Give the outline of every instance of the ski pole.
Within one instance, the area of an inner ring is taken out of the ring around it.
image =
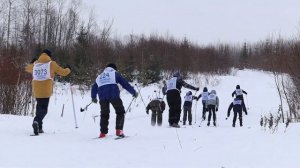
[[[91,102],[83,108],[80,108],[80,112],[86,111],[88,107],[93,103]]]
[[[246,96],[247,108],[245,109],[249,110],[248,102],[247,93]]]
[[[142,89],[138,87],[136,83],[135,85],[137,86],[138,90],[139,93],[142,101],[145,107],[146,107],[146,105],[144,101],[140,91]]]
[[[73,111],[74,115],[75,127],[76,128],[78,128],[76,116],[75,109],[74,100],[73,95],[72,86],[70,83],[70,87],[72,99]]]
[[[125,112],[125,114],[128,112],[131,106],[133,101],[134,101],[135,97],[133,97],[130,103]]]
[[[194,109],[195,113],[194,111],[195,115],[195,125],[196,123],[196,118],[197,120],[196,116],[197,106],[197,102],[196,100],[195,111]],[[192,99],[195,97],[196,97],[196,95],[197,91],[196,91]]]

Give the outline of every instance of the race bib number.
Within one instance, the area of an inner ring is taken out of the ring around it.
[[[33,67],[33,80],[41,81],[45,81],[46,80],[51,79],[50,67],[51,61],[47,63],[35,63]]]
[[[208,96],[208,100],[216,100],[216,95],[215,94],[211,94]]]
[[[170,79],[167,84],[167,90],[169,90],[178,89],[176,87],[177,79],[178,78],[174,77]]]
[[[105,85],[112,84],[116,84],[115,73],[115,71],[111,71],[113,72],[104,72],[99,75],[96,80],[96,82],[98,86],[99,87]]]
[[[193,95],[191,95],[183,97],[185,98],[185,102],[186,101],[192,102]]]
[[[236,89],[236,95],[242,95],[243,93],[241,89]]]
[[[233,105],[241,105],[242,104],[242,100],[234,100],[233,103]]]
[[[208,100],[208,92],[203,92],[201,96],[202,96],[202,100]]]

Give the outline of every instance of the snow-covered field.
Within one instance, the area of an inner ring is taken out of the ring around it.
[[[48,114],[44,120],[44,128],[45,134],[35,137],[29,136],[32,132],[32,117],[0,115],[0,167],[26,167],[31,168],[52,167],[91,168],[95,167],[102,168],[143,168],[147,167],[156,168],[176,167],[181,168],[223,168],[299,168],[300,163],[298,159],[300,136],[300,124],[291,124],[286,131],[283,124],[279,126],[279,130],[273,134],[269,131],[264,131],[259,124],[261,114],[276,113],[279,104],[279,100],[272,75],[265,72],[246,70],[236,72],[234,76],[222,76],[207,86],[209,90],[215,89],[220,99],[220,106],[217,115],[218,127],[206,127],[206,120],[199,128],[202,105],[200,101],[193,104],[193,115],[197,114],[192,126],[188,126],[177,129],[168,127],[168,108],[164,111],[163,126],[154,128],[150,124],[150,117],[145,112],[145,106],[140,97],[135,100],[126,116],[124,133],[130,137],[120,140],[114,140],[115,114],[112,108],[108,135],[107,139],[95,139],[99,134],[99,105],[91,104],[86,112],[81,113],[79,109],[90,102],[90,92],[83,94],[75,90],[74,97],[76,114],[79,128],[75,129],[72,102],[69,86],[61,84],[57,85],[56,93],[51,97]],[[249,108],[248,116],[244,116],[244,127],[231,128],[232,116],[225,121],[228,106],[232,100],[231,94],[238,83],[248,94],[246,102]],[[155,95],[154,90],[159,90],[157,85],[141,88],[141,95],[146,105]],[[132,98],[124,89],[121,94],[126,109]],[[203,87],[204,79],[200,79],[201,84],[200,91]],[[188,90],[182,89],[182,97]],[[64,104],[64,114],[61,118],[61,114]],[[197,80],[188,80],[192,83]],[[95,121],[92,116],[96,116]]]

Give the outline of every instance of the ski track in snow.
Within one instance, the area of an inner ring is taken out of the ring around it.
[[[32,117],[0,115],[0,130],[1,134],[0,147],[0,167],[28,167],[32,168],[49,167],[66,167],[79,168],[83,167],[144,168],[186,167],[197,168],[201,167],[214,168],[280,168],[284,167],[293,168],[298,168],[300,163],[298,159],[299,148],[297,146],[300,141],[299,124],[292,124],[285,133],[283,124],[279,125],[278,131],[273,134],[269,130],[264,131],[259,125],[260,115],[278,111],[279,100],[272,75],[265,72],[248,70],[238,71],[235,76],[219,76],[220,82],[216,87],[208,86],[209,90],[215,89],[220,100],[220,106],[217,115],[218,127],[207,127],[205,120],[199,128],[202,106],[201,101],[197,101],[197,114],[192,126],[187,125],[182,128],[169,128],[168,123],[168,106],[163,115],[163,125],[152,127],[150,123],[150,115],[146,114],[144,105],[139,96],[132,104],[131,109],[126,115],[124,134],[130,137],[115,141],[115,113],[111,106],[111,112],[108,137],[104,139],[97,139],[99,132],[99,116],[93,120],[92,116],[99,115],[100,108],[99,104],[91,104],[86,112],[80,112],[80,107],[85,107],[90,101],[90,91],[82,96],[79,91],[75,91],[74,98],[77,118],[79,128],[75,129],[74,119],[69,86],[58,83],[54,94],[51,98],[47,116],[44,120],[44,129],[45,133],[40,136],[29,136],[32,132]],[[233,113],[229,119],[225,120],[228,107],[232,100],[231,95],[237,84],[241,85],[241,88],[248,92],[247,101],[249,109],[248,115],[243,117],[244,127],[231,127]],[[156,84],[141,89],[141,95],[146,104],[155,96],[154,90],[158,90],[158,85]],[[132,98],[126,91],[122,90],[121,95],[126,110]],[[64,103],[64,117],[60,116]],[[188,90],[182,89],[182,97]],[[193,119],[195,118],[195,109],[192,109]],[[196,108],[194,100],[192,108]],[[187,82],[192,83],[193,79]]]

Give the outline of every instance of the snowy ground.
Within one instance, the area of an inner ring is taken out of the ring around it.
[[[300,124],[292,124],[285,133],[284,125],[280,125],[279,130],[273,134],[269,131],[264,131],[259,125],[260,115],[271,112],[276,112],[279,102],[273,78],[270,74],[258,71],[243,70],[238,72],[233,76],[226,76],[218,77],[218,80],[213,79],[208,89],[215,89],[220,99],[220,108],[217,114],[218,122],[218,127],[207,127],[205,121],[199,128],[202,103],[193,104],[193,116],[196,108],[197,114],[192,126],[177,129],[169,128],[167,120],[168,107],[164,113],[163,126],[153,128],[150,124],[150,117],[145,112],[145,107],[140,97],[132,103],[131,110],[126,116],[124,132],[129,138],[118,140],[114,140],[115,115],[113,109],[111,113],[109,137],[103,140],[95,139],[99,134],[99,117],[94,121],[92,116],[99,115],[99,105],[92,104],[85,113],[78,110],[90,102],[90,92],[83,95],[77,90],[74,94],[75,106],[79,129],[75,129],[71,95],[67,85],[60,86],[50,100],[49,111],[44,121],[44,128],[45,134],[37,137],[28,136],[32,133],[31,123],[33,118],[16,116],[0,115],[0,130],[1,134],[0,145],[0,167],[26,167],[30,168],[53,167],[91,168],[95,167],[108,168],[143,168],[147,167],[151,168],[170,167],[188,168],[192,167],[221,168],[298,168],[300,164],[298,159],[300,136]],[[229,120],[225,120],[228,106],[232,100],[231,94],[237,84],[241,84],[242,89],[248,91],[247,104],[249,108],[249,115],[244,117],[244,127],[231,128],[232,115]],[[155,96],[154,90],[158,89],[157,84],[141,89],[141,95],[146,104]],[[126,109],[132,98],[123,90],[121,95]],[[199,84],[202,90],[204,79],[201,79]],[[64,116],[60,117],[64,103]],[[186,93],[187,89],[182,89],[182,96]]]

